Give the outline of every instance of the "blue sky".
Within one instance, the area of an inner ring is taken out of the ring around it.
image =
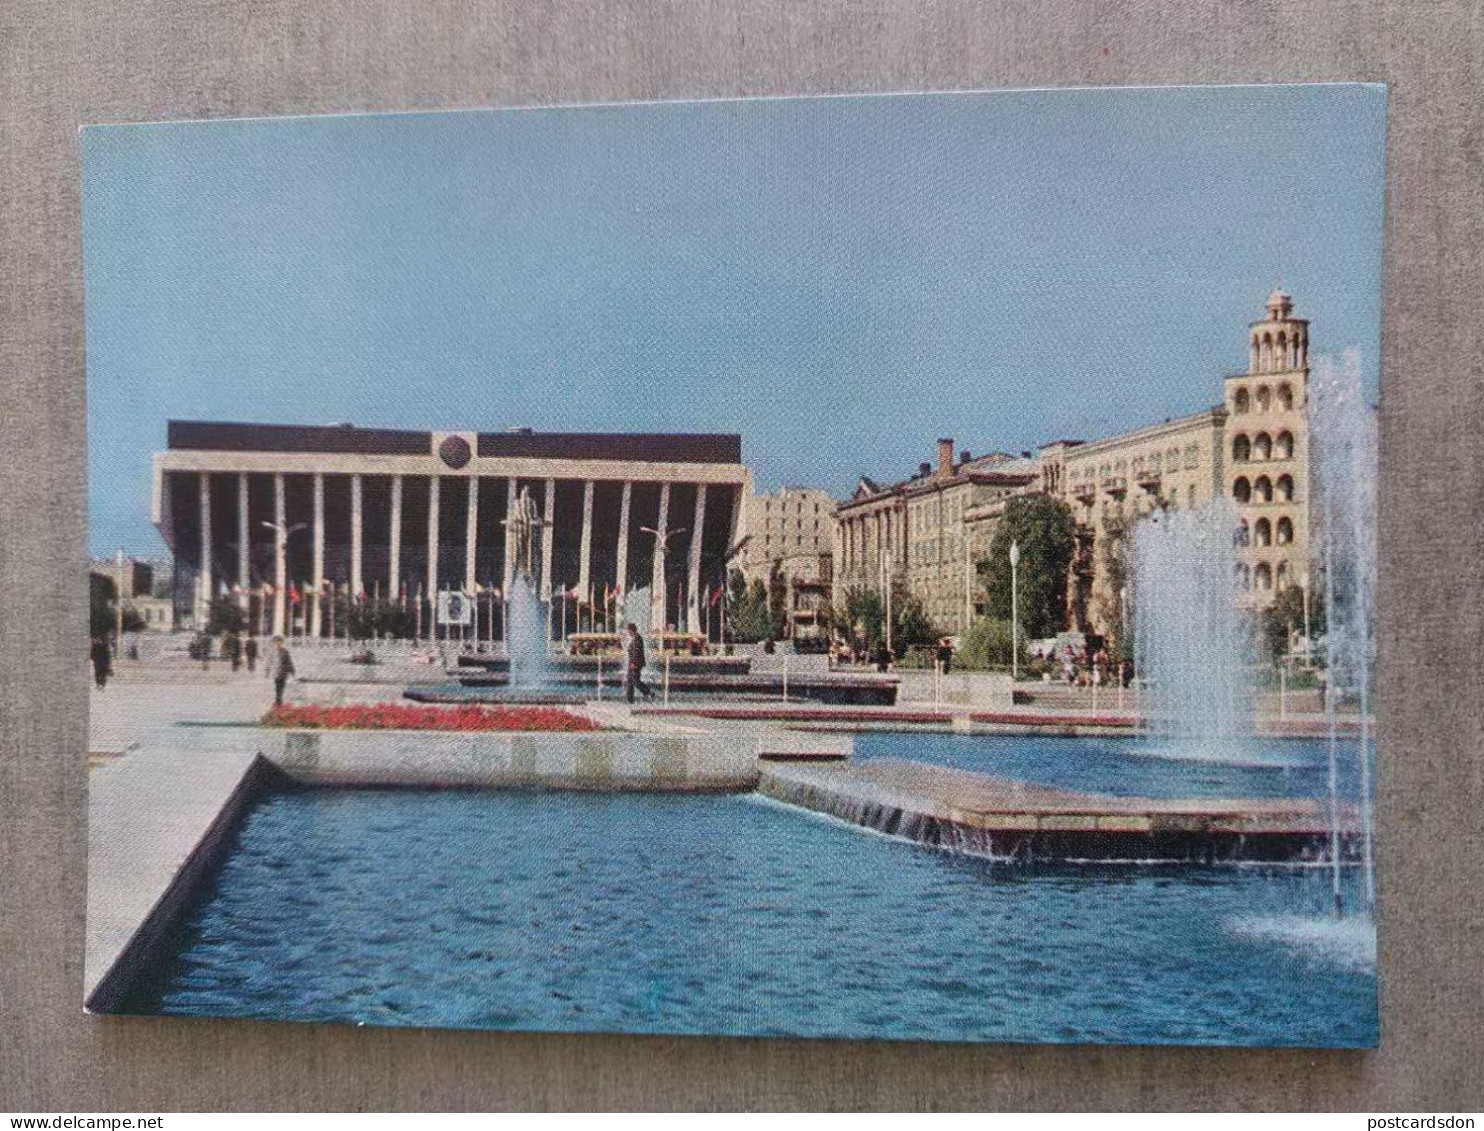
[[[1279,279],[1312,324],[1312,353],[1359,347],[1374,391],[1379,327],[1385,98],[1380,86],[1160,88],[733,101],[87,127],[82,140],[92,550],[158,553],[163,547],[148,521],[149,463],[171,417],[421,428],[738,431],[760,489],[796,482],[847,494],[859,474],[891,479],[915,468],[942,434],[973,451],[1021,450],[1057,437],[1093,437],[1219,402],[1221,375],[1245,368],[1245,328]]]

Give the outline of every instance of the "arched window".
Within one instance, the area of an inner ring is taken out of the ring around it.
[[[1275,530],[1276,540],[1279,545],[1289,545],[1293,540],[1294,534],[1292,520],[1287,517],[1282,517],[1277,521]]]
[[[1259,591],[1272,591],[1272,575],[1270,566],[1266,563],[1259,563],[1255,569],[1254,576],[1256,587]]]
[[[1265,412],[1269,410],[1271,403],[1271,391],[1267,385],[1262,385],[1258,387],[1256,394],[1256,410],[1260,412]]]
[[[1272,542],[1272,528],[1268,519],[1262,518],[1257,521],[1254,528],[1254,544],[1261,549],[1270,546]]]
[[[1272,455],[1272,439],[1266,432],[1261,432],[1255,437],[1252,447],[1252,459],[1263,461],[1270,459]]]
[[[1275,577],[1276,586],[1280,591],[1287,587],[1289,583],[1289,570],[1287,562],[1280,562],[1276,568]]]
[[[1257,372],[1260,364],[1260,346],[1258,334],[1254,333],[1251,339],[1250,347],[1250,355],[1249,372]]]
[[[1276,362],[1275,369],[1282,369],[1287,368],[1289,359],[1289,341],[1287,335],[1281,331],[1276,335]]]
[[[1233,484],[1233,498],[1240,504],[1245,504],[1249,502],[1251,498],[1251,485],[1249,481],[1246,477],[1238,477]]]
[[[1240,547],[1247,547],[1250,543],[1250,531],[1249,524],[1245,519],[1240,521],[1236,536],[1236,544]]]
[[[1244,414],[1250,411],[1250,395],[1248,390],[1244,385],[1235,391],[1233,401],[1234,412],[1237,414]]]
[[[1261,339],[1260,362],[1260,367],[1263,372],[1271,371],[1273,364],[1273,340],[1271,334],[1265,333]]]
[[[1286,382],[1279,385],[1277,391],[1277,397],[1279,408],[1285,411],[1291,410],[1294,405],[1293,388]],[[1293,342],[1295,359],[1294,368],[1298,367],[1297,358],[1298,341],[1296,337]]]
[[[1239,588],[1243,591],[1250,591],[1252,584],[1251,572],[1250,567],[1243,563],[1238,563],[1235,571]]]
[[[1277,436],[1274,449],[1274,457],[1280,459],[1287,459],[1292,458],[1294,449],[1294,438],[1292,433],[1286,430],[1280,432]]]
[[[1294,491],[1294,481],[1290,475],[1284,474],[1275,481],[1275,495],[1278,501],[1283,502],[1293,501]]]
[[[1234,438],[1232,444],[1232,458],[1234,462],[1247,462],[1251,457],[1251,443],[1247,435],[1239,432]]]
[[[1266,476],[1259,476],[1253,484],[1253,500],[1258,503],[1266,504],[1272,502],[1273,490],[1271,480]]]

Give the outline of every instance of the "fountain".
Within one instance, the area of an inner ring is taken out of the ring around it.
[[[513,691],[550,690],[553,674],[548,645],[548,612],[529,577],[517,576],[513,582],[507,605],[506,648],[509,664],[508,687]]]
[[[1203,508],[1155,512],[1136,528],[1131,552],[1137,653],[1142,674],[1145,728],[1159,748],[1186,757],[1227,760],[1242,757],[1241,739],[1252,732],[1254,691],[1251,674],[1252,638],[1235,600],[1237,514],[1229,501],[1218,498]]]
[[[1375,900],[1372,774],[1371,693],[1374,658],[1374,595],[1376,560],[1377,433],[1375,413],[1364,398],[1359,352],[1347,349],[1337,360],[1317,358],[1310,383],[1308,408],[1315,493],[1314,524],[1325,593],[1326,714],[1329,761],[1333,892],[1337,910],[1341,904],[1339,808],[1339,771],[1343,743],[1336,715],[1341,701],[1353,703],[1360,718],[1354,755],[1358,772],[1365,906],[1370,911]]]

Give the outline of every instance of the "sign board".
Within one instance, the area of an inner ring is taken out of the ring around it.
[[[467,594],[454,591],[443,591],[437,595],[436,618],[438,625],[449,626],[469,626],[473,624],[474,604]]]

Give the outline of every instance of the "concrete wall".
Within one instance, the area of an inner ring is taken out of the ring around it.
[[[741,791],[753,788],[757,779],[757,740],[741,734],[585,732],[581,733],[531,733],[285,730],[256,732],[262,755],[296,781],[319,785],[441,786],[601,790]]]

